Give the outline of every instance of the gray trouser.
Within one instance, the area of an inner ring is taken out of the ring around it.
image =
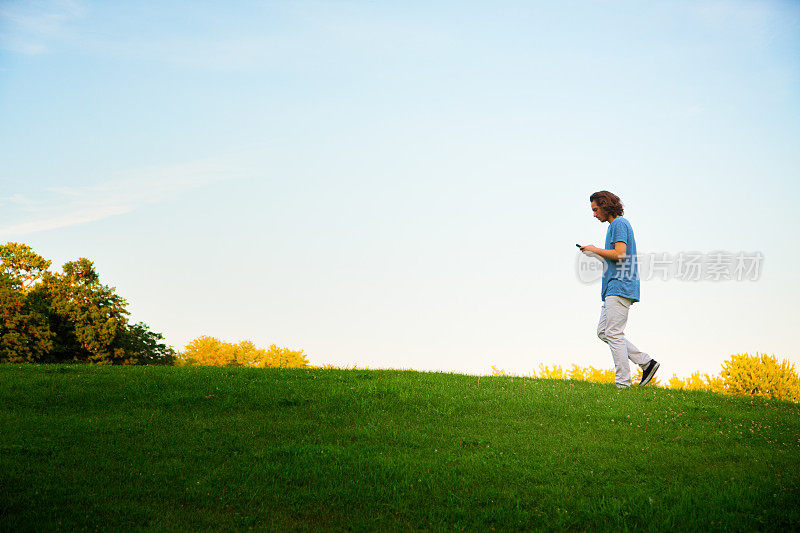
[[[627,321],[629,308],[632,304],[632,299],[614,295],[608,295],[604,300],[597,331],[598,337],[609,345],[615,365],[615,382],[618,387],[629,387],[632,383],[628,358],[643,369],[652,358],[647,354],[642,352],[624,337],[624,329]]]

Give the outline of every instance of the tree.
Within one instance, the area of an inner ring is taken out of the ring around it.
[[[29,298],[15,286],[14,280],[4,272],[0,272],[0,362],[20,363],[27,362],[43,362],[52,351],[54,334],[50,329],[46,316],[36,311],[30,304]]]
[[[132,354],[127,354],[122,346],[122,337],[127,326],[127,301],[115,294],[113,288],[101,284],[92,262],[84,258],[63,264],[63,273],[45,272],[42,285],[45,293],[42,298],[49,301],[48,307],[51,312],[51,325],[56,334],[55,350],[57,359],[106,364],[132,364]]]
[[[37,254],[27,245],[11,242],[0,246],[0,362],[86,362],[106,364],[173,364],[175,351],[162,343],[163,335],[152,332],[144,322],[129,326],[126,300],[116,294],[114,288],[102,284],[92,262],[85,258],[65,263],[60,273],[49,271],[51,263]]]
[[[175,363],[176,353],[174,349],[161,342],[163,339],[163,334],[152,332],[144,322],[139,323],[128,326],[123,333],[121,345],[131,360],[138,364],[161,365],[172,365]]]
[[[46,260],[37,254],[27,245],[13,242],[10,242],[4,245],[0,245],[0,263],[2,266],[2,272],[9,276],[10,281],[13,286],[26,292],[36,283],[41,280],[44,274],[50,267],[52,261]]]

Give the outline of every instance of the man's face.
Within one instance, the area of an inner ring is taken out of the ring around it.
[[[608,218],[602,209],[598,207],[595,201],[591,201],[591,208],[593,212],[594,217],[598,219],[598,220],[602,222],[606,222]]]

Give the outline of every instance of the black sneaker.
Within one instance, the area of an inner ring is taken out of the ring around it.
[[[652,359],[648,364],[643,371],[642,379],[639,386],[644,386],[648,384],[651,380],[660,366],[660,363]]]

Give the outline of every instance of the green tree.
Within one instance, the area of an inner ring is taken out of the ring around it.
[[[163,334],[152,332],[145,323],[139,322],[138,324],[128,325],[122,336],[122,346],[128,356],[137,364],[164,365],[172,365],[175,363],[176,353],[174,349],[161,342],[163,339]]]
[[[27,245],[13,242],[10,242],[4,245],[0,245],[0,263],[2,266],[2,272],[8,275],[11,283],[14,287],[26,292],[32,288],[34,284],[40,281],[51,265],[51,261],[46,260],[37,254]]]
[[[42,299],[48,299],[52,327],[56,334],[55,350],[57,359],[106,364],[131,364],[132,356],[126,353],[122,346],[124,332],[127,325],[127,302],[115,293],[113,288],[101,284],[92,262],[84,258],[63,264],[62,273],[45,272],[43,283],[45,293]]]
[[[0,362],[20,363],[27,362],[42,362],[46,361],[53,348],[53,333],[50,329],[46,315],[39,312],[30,305],[31,299],[16,286],[13,278],[4,272],[0,272]]]
[[[11,242],[0,246],[0,362],[85,362],[107,364],[173,364],[175,351],[163,343],[163,335],[152,332],[144,322],[129,326],[126,300],[116,294],[114,288],[102,284],[92,262],[84,258],[65,263],[60,273],[49,271],[51,262],[41,257],[25,244]]]
[[[53,348],[53,333],[49,326],[47,315],[38,303],[38,299],[32,293],[40,284],[51,263],[37,254],[27,245],[13,242],[0,246],[0,362],[41,362],[47,360]]]

